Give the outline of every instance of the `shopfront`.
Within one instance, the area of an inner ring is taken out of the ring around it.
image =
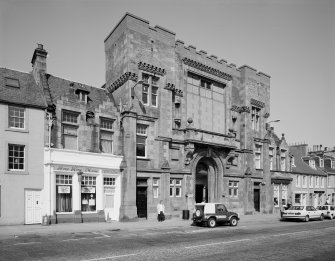
[[[92,153],[76,153],[82,156],[79,160],[75,159],[76,165],[72,162],[64,162],[64,158],[69,159],[68,154],[74,152],[66,152],[58,150],[52,150],[50,164],[45,164],[45,182],[44,197],[49,199],[44,204],[43,212],[49,215],[52,223],[57,223],[72,222],[77,223],[93,221],[100,222],[110,220],[119,220],[119,211],[121,203],[121,176],[120,169],[116,167],[121,163],[121,157],[114,156],[110,156],[103,162],[104,157],[98,157]],[[96,167],[88,166],[88,162],[97,162]]]

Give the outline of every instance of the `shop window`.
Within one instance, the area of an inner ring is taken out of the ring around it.
[[[113,120],[111,119],[104,118],[100,118],[100,148],[101,152],[106,153],[113,153]]]
[[[136,156],[141,157],[145,157],[147,156],[146,151],[147,132],[147,125],[139,124],[137,124],[137,128],[136,132],[137,136],[136,137]]]
[[[279,206],[279,185],[274,185],[273,189],[274,188],[273,196],[274,194],[274,206],[277,207]]]
[[[56,212],[72,212],[72,176],[70,175],[56,175]]]
[[[238,183],[240,182],[236,181],[229,181],[228,186],[229,196],[232,197],[238,197]]]
[[[252,128],[254,130],[259,131],[260,127],[260,113],[261,109],[257,107],[253,106],[252,106],[251,110],[251,114]]]
[[[25,127],[25,108],[21,107],[13,106],[8,106],[8,122],[9,128],[22,129],[26,128]]]
[[[257,169],[261,169],[261,163],[262,151],[262,147],[261,145],[257,145],[256,143],[255,147],[254,160],[255,164],[255,168]]]
[[[87,212],[96,211],[96,177],[88,176],[84,176],[82,177],[81,186],[81,209],[83,212]]]
[[[79,126],[78,123],[78,113],[66,111],[63,111],[62,116],[62,129],[63,147],[66,149],[77,150],[78,146],[78,138],[77,131]]]
[[[154,178],[153,181],[153,196],[154,198],[158,198],[159,196],[159,178]]]
[[[142,101],[144,105],[150,105],[154,107],[157,107],[158,105],[158,88],[159,78],[155,76],[144,73],[142,75],[142,82],[143,80],[142,89]]]
[[[180,179],[170,179],[170,197],[181,197],[182,193],[182,180]]]
[[[25,170],[25,146],[23,145],[12,144],[8,144],[8,170],[15,171],[21,171]]]

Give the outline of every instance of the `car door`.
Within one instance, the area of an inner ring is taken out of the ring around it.
[[[309,215],[313,218],[315,218],[319,217],[319,211],[317,210],[312,206],[310,206],[309,209],[310,209],[311,215]]]
[[[228,221],[228,212],[226,208],[223,204],[217,204],[216,206],[216,210],[217,220],[222,221]]]

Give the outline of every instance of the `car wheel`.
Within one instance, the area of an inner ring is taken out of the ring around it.
[[[216,220],[214,218],[210,218],[208,221],[208,225],[210,228],[214,228],[216,225]]]
[[[230,225],[233,226],[237,226],[238,221],[236,217],[232,217],[230,220]]]
[[[324,216],[325,215],[321,214],[320,219],[322,222],[324,220]]]
[[[309,221],[309,217],[310,216],[306,215],[304,220],[306,221],[304,222],[308,222]]]

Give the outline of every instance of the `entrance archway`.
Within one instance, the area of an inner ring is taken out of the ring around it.
[[[196,166],[195,173],[195,203],[206,202],[214,202],[218,200],[218,184],[220,183],[218,179],[218,168],[216,162],[212,158],[208,157],[202,157],[198,162]]]

